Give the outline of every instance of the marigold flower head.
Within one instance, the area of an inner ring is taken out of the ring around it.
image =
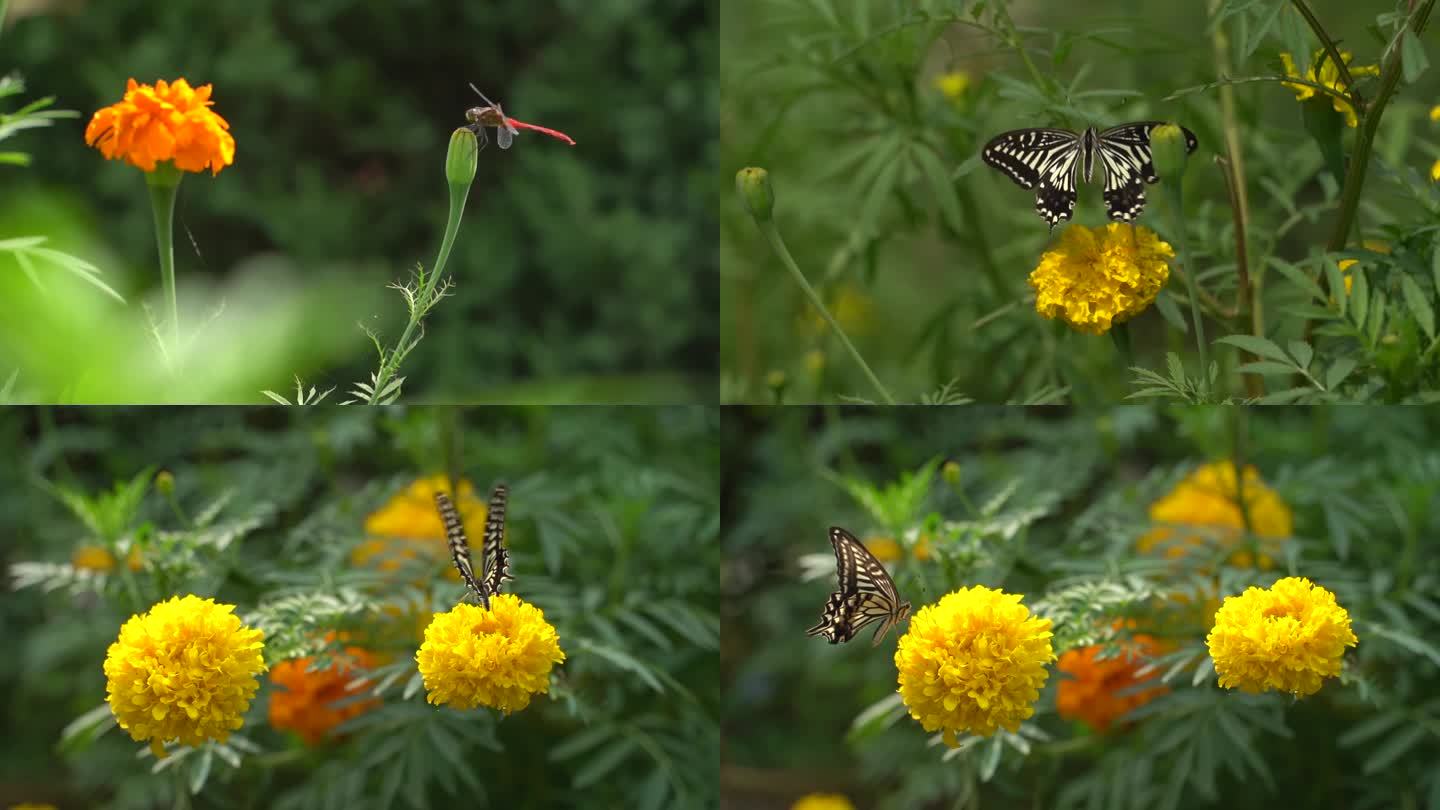
[[[895,539],[885,536],[868,537],[864,542],[865,547],[879,560],[886,563],[902,559],[906,556],[905,548]],[[911,552],[911,556],[918,561],[925,561],[930,559],[932,555],[929,536],[922,534],[917,539]]]
[[[1298,71],[1291,54],[1285,51],[1280,54],[1286,75],[1298,78],[1328,87],[1343,95],[1349,92],[1340,78],[1339,69],[1323,49],[1314,52],[1310,65],[1302,77]],[[1380,75],[1378,66],[1360,66],[1351,64],[1352,52],[1341,50],[1340,55],[1352,78]],[[1347,126],[1354,128],[1358,122],[1354,108],[1349,102],[1327,94],[1335,111],[1344,114]],[[1319,91],[1309,86],[1286,82],[1281,83],[1295,91],[1297,101],[1305,101],[1314,97]],[[1317,77],[1315,66],[1324,62]]]
[[[120,726],[138,741],[148,741],[157,757],[164,757],[163,742],[174,739],[193,747],[209,739],[225,742],[231,731],[240,728],[250,701],[258,687],[257,674],[266,670],[262,657],[263,633],[244,626],[234,614],[234,606],[189,595],[156,604],[146,613],[132,616],[121,628],[118,639],[108,649],[103,668],[107,678],[107,700]]]
[[[1094,230],[1081,225],[1071,225],[1064,230],[1057,246],[1045,252],[1028,281],[1037,292],[1036,311],[1044,317],[1062,319],[1076,330],[1095,335],[1105,334],[1114,323],[1127,320],[1147,308],[1169,278],[1169,261],[1175,254],[1171,246],[1158,238],[1154,231],[1137,225],[1112,223]]]
[[[855,806],[844,795],[836,794],[813,793],[803,796],[792,805],[790,810],[855,810]]]
[[[1437,159],[1430,169],[1430,177],[1433,181],[1440,182],[1440,159]]]
[[[315,746],[336,726],[379,705],[379,699],[357,699],[360,693],[352,689],[352,682],[365,670],[373,668],[375,660],[371,653],[359,647],[344,647],[344,656],[335,658],[329,667],[319,670],[312,670],[314,658],[305,657],[279,662],[270,672],[271,681],[283,687],[272,694],[269,703],[269,722],[275,729],[296,731],[308,745]]]
[[[161,80],[154,85],[139,84],[131,77],[122,101],[97,110],[85,131],[85,142],[99,149],[107,159],[121,159],[147,172],[155,171],[157,162],[171,161],[182,171],[199,172],[208,168],[215,174],[234,161],[235,141],[228,131],[229,124],[210,108],[212,85],[206,84],[195,90],[183,77],[171,83]]]
[[[425,638],[416,656],[430,704],[447,704],[462,710],[485,706],[509,713],[526,708],[533,695],[547,693],[552,666],[565,660],[555,628],[546,621],[541,610],[510,593],[490,596],[490,610],[463,602],[448,612],[435,614],[424,634]]]
[[[959,101],[967,91],[971,83],[971,77],[965,71],[951,71],[939,75],[935,78],[934,85],[946,98],[953,102]]]
[[[1117,718],[1167,692],[1168,688],[1161,684],[1143,689],[1134,688],[1158,677],[1158,672],[1147,673],[1143,678],[1136,673],[1147,664],[1147,659],[1160,653],[1160,643],[1154,638],[1144,634],[1137,634],[1120,644],[1119,654],[1105,659],[1099,657],[1106,645],[1092,645],[1070,650],[1059,657],[1057,669],[1073,677],[1059,681],[1057,692],[1057,711],[1064,718],[1081,720],[1098,732],[1106,732]]]
[[[477,497],[472,484],[467,480],[459,481],[459,496],[451,493],[447,475],[437,475],[416,480],[367,517],[364,526],[368,539],[357,545],[351,552],[351,562],[358,567],[373,565],[380,570],[396,570],[410,560],[422,555],[437,560],[449,555],[445,543],[446,533],[435,505],[434,496],[438,490],[450,494],[466,526],[483,526],[487,513],[486,504]],[[451,578],[459,582],[459,573],[452,568],[448,571]]]
[[[1202,466],[1185,478],[1169,493],[1150,506],[1151,521],[1161,524],[1138,539],[1137,547],[1143,554],[1160,548],[1168,558],[1177,559],[1204,545],[1208,537],[1226,547],[1235,545],[1240,539],[1248,513],[1252,535],[1270,539],[1262,546],[1274,554],[1278,549],[1278,540],[1291,536],[1293,524],[1291,511],[1277,493],[1263,482],[1254,467],[1246,465],[1240,489],[1244,492],[1245,514],[1241,512],[1234,464],[1227,459]],[[1239,567],[1255,567],[1257,560],[1249,551],[1241,549],[1232,554],[1228,562]],[[1267,552],[1258,555],[1258,567],[1265,569],[1273,568],[1273,560]],[[1185,526],[1212,527],[1204,533],[1185,533]]]
[[[1215,623],[1206,640],[1221,686],[1253,693],[1271,689],[1290,693],[1298,697],[1314,694],[1320,689],[1323,679],[1339,675],[1345,647],[1358,645],[1347,611],[1337,604],[1334,594],[1303,577],[1286,577],[1267,589],[1249,587],[1242,595],[1227,597],[1215,617]]]
[[[943,739],[951,748],[957,745],[956,733],[969,731],[987,737],[1001,727],[1013,731],[1035,712],[1033,706],[1048,676],[1045,665],[1055,659],[1051,643],[1050,620],[1031,616],[1019,596],[977,585],[947,594],[936,604],[924,607],[912,618],[908,630],[900,640],[895,657],[901,696],[911,715],[929,732],[943,729]]]
[[[114,569],[116,564],[116,557],[104,546],[92,545],[79,546],[71,555],[71,564],[74,568],[104,573],[108,573]],[[139,571],[144,566],[138,547],[132,544],[126,556],[126,566],[131,571]]]

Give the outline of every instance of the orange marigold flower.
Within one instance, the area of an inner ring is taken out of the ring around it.
[[[377,699],[357,700],[359,693],[350,689],[350,685],[357,675],[355,671],[373,668],[375,661],[371,653],[359,647],[344,647],[344,658],[337,656],[331,666],[322,670],[311,670],[314,658],[306,657],[280,662],[273,667],[269,679],[285,688],[272,693],[269,705],[269,722],[275,728],[281,730],[289,729],[298,733],[307,745],[315,746],[334,728],[349,719],[377,707],[381,701]]]
[[[130,78],[122,101],[97,110],[85,131],[85,142],[99,149],[107,159],[122,159],[146,172],[155,171],[157,162],[172,161],[182,171],[199,172],[209,168],[215,174],[234,161],[235,141],[228,131],[229,124],[210,108],[212,86],[208,84],[193,89],[183,77],[171,83],[159,79],[155,85],[141,84]]]
[[[1159,653],[1159,642],[1151,636],[1138,634],[1121,644],[1119,655],[1103,659],[1098,657],[1105,645],[1095,645],[1069,650],[1060,657],[1056,668],[1072,676],[1059,682],[1057,694],[1057,711],[1063,718],[1081,720],[1098,732],[1106,732],[1117,718],[1167,692],[1169,688],[1158,684],[1152,688],[1137,690],[1133,688],[1156,678],[1159,673],[1153,672],[1139,678],[1136,673],[1146,664],[1145,660]]]

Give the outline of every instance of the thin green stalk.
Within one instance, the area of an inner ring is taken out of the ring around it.
[[[1343,250],[1347,243],[1350,230],[1358,208],[1359,198],[1367,172],[1368,162],[1383,110],[1397,87],[1402,74],[1401,46],[1397,44],[1382,70],[1379,87],[1373,103],[1364,111],[1345,178],[1335,228],[1327,246],[1330,252]],[[1417,36],[1422,33],[1436,0],[1426,0],[1425,4],[1411,17],[1409,27]]]
[[[170,326],[170,351],[178,351],[180,335],[173,241],[174,210],[182,173],[171,164],[167,162],[157,164],[156,169],[145,175],[152,207],[163,289]]]
[[[1203,319],[1200,303],[1200,294],[1194,266],[1191,262],[1191,255],[1188,249],[1188,240],[1183,213],[1183,184],[1177,176],[1166,197],[1174,236],[1179,243],[1179,258],[1188,289],[1192,319],[1200,363],[1200,389],[1202,400],[1209,401],[1209,366],[1207,354],[1207,347],[1203,331]]]
[[[807,297],[839,338],[846,349],[880,395],[885,404],[894,405],[895,401],[855,347],[839,324],[831,314],[789,253],[773,221],[757,221],[758,226],[777,255],[790,272]]]
[[[1358,112],[1364,112],[1364,101],[1360,96],[1354,85],[1354,80],[1335,43],[1303,0],[1292,0],[1293,5],[1305,20],[1321,43],[1328,57],[1337,68],[1338,74],[1351,98],[1351,102]]]

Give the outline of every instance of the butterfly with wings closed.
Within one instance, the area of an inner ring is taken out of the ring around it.
[[[505,514],[509,490],[503,483],[491,490],[481,551],[481,576],[476,580],[466,533],[460,514],[445,492],[436,492],[435,499],[446,533],[453,561],[469,589],[477,596],[484,607],[489,610],[489,597],[500,593],[504,580],[511,580],[508,552],[505,547]]]
[[[1023,188],[1036,190],[1035,209],[1052,229],[1060,222],[1071,219],[1077,197],[1076,183],[1081,176],[1088,183],[1098,161],[1104,176],[1103,196],[1109,220],[1132,222],[1139,216],[1146,202],[1144,185],[1159,182],[1152,159],[1150,136],[1154,128],[1164,123],[1160,121],[1143,121],[1124,124],[1097,132],[1092,126],[1079,134],[1065,129],[1043,128],[1018,129],[1003,133],[990,140],[982,150],[981,157],[989,165],[999,170]],[[1194,133],[1182,127],[1188,152],[1193,152],[1199,144]]]
[[[864,626],[876,621],[884,620],[872,636],[872,646],[877,646],[889,629],[908,617],[911,607],[910,603],[901,601],[892,579],[877,558],[853,535],[840,527],[830,527],[829,536],[836,556],[838,588],[828,599],[820,623],[806,631],[809,636],[823,635],[831,644],[850,641]]]

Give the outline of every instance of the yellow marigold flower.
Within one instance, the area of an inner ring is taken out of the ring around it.
[[[71,565],[78,569],[96,571],[102,573],[108,573],[114,569],[116,562],[115,556],[104,546],[86,545],[78,548],[72,553]],[[131,545],[126,555],[126,566],[131,571],[139,571],[144,567],[138,546]]]
[[[533,695],[547,693],[552,666],[565,660],[555,628],[546,621],[541,610],[510,593],[490,597],[491,610],[463,602],[448,612],[435,614],[424,634],[425,638],[416,656],[430,704],[448,704],[461,711],[485,705],[508,714],[525,708]]]
[[[1338,676],[1345,647],[1358,645],[1347,611],[1337,604],[1334,594],[1302,577],[1286,577],[1267,589],[1249,587],[1242,595],[1227,597],[1216,615],[1207,642],[1221,686],[1253,693],[1273,689],[1304,697],[1319,691],[1324,678]]]
[[[270,673],[271,681],[285,688],[271,694],[268,713],[270,723],[275,729],[296,731],[308,745],[315,746],[336,726],[379,705],[379,699],[356,700],[359,693],[351,689],[352,681],[362,673],[354,671],[372,669],[375,663],[374,656],[363,648],[344,647],[344,660],[338,657],[325,670],[312,670],[313,658],[305,657],[279,662]]]
[[[107,159],[121,159],[147,172],[155,171],[157,162],[173,161],[175,168],[196,173],[209,168],[216,175],[223,167],[233,163],[235,144],[227,122],[210,108],[212,85],[206,84],[195,90],[183,77],[170,84],[161,79],[155,85],[139,84],[131,77],[122,101],[97,110],[85,131],[85,142],[99,149]]]
[[[803,796],[792,805],[790,810],[855,810],[855,806],[842,794],[830,794],[814,793]]]
[[[845,332],[851,335],[862,335],[871,332],[874,306],[871,297],[858,285],[847,282],[838,286],[826,299],[830,313]],[[800,317],[799,328],[803,335],[813,339],[829,333],[829,325],[819,313],[807,303]]]
[[[971,83],[970,75],[963,71],[950,71],[937,76],[933,85],[948,99],[954,102],[959,101],[968,89]]]
[[[1098,732],[1106,732],[1118,717],[1168,692],[1163,683],[1139,691],[1134,688],[1158,677],[1158,671],[1139,678],[1136,673],[1152,658],[1160,653],[1160,644],[1154,637],[1139,633],[1121,643],[1119,655],[1104,659],[1098,658],[1105,645],[1092,645],[1067,651],[1058,660],[1057,669],[1072,676],[1059,682],[1056,700],[1058,713],[1064,718],[1081,720]]]
[[[1298,71],[1291,54],[1285,51],[1280,54],[1286,75],[1291,76],[1328,87],[1342,94],[1348,93],[1341,80],[1338,68],[1323,50],[1318,50],[1312,57],[1311,63],[1302,77]],[[1357,79],[1363,76],[1379,76],[1379,66],[1360,66],[1351,64],[1352,52],[1341,50],[1340,56],[1353,78]],[[1347,126],[1353,128],[1357,126],[1357,117],[1353,107],[1348,101],[1327,95],[1335,111],[1344,114]],[[1314,87],[1286,82],[1281,83],[1295,91],[1297,101],[1305,101],[1315,96],[1318,92]],[[1315,68],[1323,59],[1323,65],[1317,78]]]
[[[465,479],[458,483],[459,495],[451,494],[447,475],[436,475],[416,480],[367,517],[364,526],[368,539],[357,545],[351,552],[351,563],[358,567],[373,565],[380,570],[396,570],[408,561],[422,555],[437,560],[447,557],[446,534],[434,502],[434,494],[439,490],[451,495],[466,527],[483,526],[487,513],[486,504],[477,497],[472,483]],[[446,575],[459,582],[459,574],[452,567]]]
[[[1440,122],[1440,105],[1433,106],[1429,113],[1429,117],[1432,122]]]
[[[118,639],[108,649],[103,668],[107,678],[107,700],[120,726],[139,742],[148,740],[156,757],[164,757],[163,742],[174,739],[194,747],[209,739],[225,742],[231,731],[240,728],[250,701],[258,687],[257,674],[266,670],[262,657],[263,632],[245,627],[233,613],[234,606],[189,595],[156,604],[147,613],[132,616],[121,628]]]
[[[1044,253],[1038,266],[1030,275],[1029,282],[1037,292],[1036,311],[1049,319],[1061,318],[1076,330],[1095,335],[1105,334],[1114,323],[1127,320],[1148,307],[1169,277],[1169,261],[1175,254],[1171,246],[1146,227],[1111,222],[1103,228],[1090,229],[1080,225],[1069,225],[1062,234],[1058,246]]]
[[[1150,506],[1150,519],[1160,524],[1136,541],[1138,550],[1144,553],[1161,548],[1169,559],[1184,557],[1194,548],[1216,538],[1223,547],[1233,546],[1240,540],[1245,524],[1238,499],[1235,466],[1228,459],[1204,465],[1181,481],[1172,491]],[[1242,487],[1252,534],[1269,540],[1262,546],[1275,553],[1279,540],[1292,535],[1293,522],[1291,511],[1277,493],[1263,482],[1254,467],[1247,465],[1244,470]],[[1230,556],[1229,563],[1241,567],[1254,567],[1257,561],[1248,550],[1239,550]],[[1273,560],[1268,553],[1260,553],[1258,560],[1259,568],[1266,569],[1273,567]],[[1187,535],[1183,526],[1207,527],[1211,531]]]
[[[912,717],[920,722],[927,732],[942,730],[945,743],[955,748],[957,731],[989,736],[1000,727],[1013,731],[1035,712],[1033,706],[1048,676],[1045,665],[1054,660],[1049,620],[1031,616],[1028,608],[1020,604],[1021,596],[977,585],[953,592],[915,614],[895,653],[900,694]]]
[[[900,559],[903,555],[903,550],[897,541],[888,537],[871,537],[864,541],[865,547],[881,562],[892,562]]]
[[[1430,169],[1430,176],[1433,181],[1440,181],[1440,159],[1437,159]]]

